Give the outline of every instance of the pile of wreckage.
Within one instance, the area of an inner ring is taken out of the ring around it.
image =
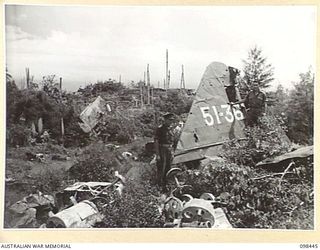
[[[105,218],[101,212],[103,207],[108,203],[113,202],[107,197],[110,192],[115,194],[121,196],[125,183],[125,178],[116,172],[115,174],[116,178],[113,182],[78,182],[55,194],[55,197],[51,195],[45,195],[40,192],[36,194],[32,194],[15,203],[9,207],[10,227],[15,228],[37,227],[40,228],[89,228],[94,227],[96,223],[100,222]],[[166,177],[175,179],[177,186],[159,207],[160,215],[164,215],[166,222],[164,227],[187,227],[210,228],[232,228],[223,210],[215,206],[223,204],[211,194],[207,193],[202,194],[200,198],[194,198],[190,195],[181,193],[189,186],[185,185],[181,185],[176,176],[181,170],[177,168],[173,168]]]
[[[89,228],[94,226],[98,222],[102,222],[103,216],[100,212],[101,209],[96,201],[100,199],[107,201],[105,197],[111,192],[121,195],[124,187],[125,179],[116,170],[115,174],[116,178],[113,182],[77,182],[52,196],[53,195],[45,195],[40,192],[30,195],[15,203],[9,207],[7,220],[9,225],[8,226],[12,228],[26,228],[30,227],[34,228],[38,227],[43,228]]]
[[[111,202],[110,197],[110,193],[121,196],[125,187],[125,178],[116,171],[114,182],[77,182],[52,196],[39,193],[30,195],[15,203],[9,207],[7,220],[10,228],[25,228],[29,227],[50,228],[88,228],[95,227],[96,223],[103,221],[104,216],[101,212],[104,206]],[[188,192],[192,187],[181,183],[178,179],[181,169],[177,168],[172,168],[167,174],[167,180],[173,180],[175,187],[159,206],[159,216],[163,215],[165,219],[164,227],[176,227],[174,228],[188,227],[222,229],[233,228],[226,215],[223,207],[227,205],[218,198],[209,193],[204,193],[198,198],[192,197]],[[257,164],[257,167],[262,167],[285,166],[289,163],[283,173],[275,173],[283,176],[292,173],[295,161],[305,160],[313,157],[313,146],[309,146],[300,148],[294,151],[284,154],[273,159],[267,159]]]
[[[228,67],[222,63],[214,62],[207,67],[198,89],[187,120],[181,133],[172,164],[184,163],[205,160],[212,160],[211,156],[217,156],[223,142],[237,138],[244,139],[244,116],[239,105],[231,104],[224,86],[234,87],[231,71],[232,67]],[[33,194],[10,206],[9,211],[12,217],[10,227],[16,228],[21,227],[34,227],[38,224],[41,228],[89,228],[103,220],[103,215],[100,211],[104,204],[111,202],[107,195],[111,192],[121,196],[126,180],[116,172],[116,179],[112,182],[80,182],[76,183],[53,196],[40,194]],[[202,194],[199,198],[195,198],[185,192],[190,186],[181,184],[177,176],[182,170],[173,167],[167,174],[167,178],[174,180],[176,187],[159,207],[159,214],[165,216],[165,227],[189,227],[221,229],[233,228],[221,207],[226,205],[218,198],[209,193]],[[313,146],[309,146],[284,154],[273,159],[267,159],[255,166],[275,171],[280,170],[280,166],[284,166],[284,172],[276,173],[270,175],[281,175],[281,179],[289,173],[298,174],[298,169],[293,162],[300,159],[313,158]],[[110,112],[112,108],[99,96],[79,115],[82,122],[78,124],[84,132],[91,133],[106,112]],[[129,158],[134,156],[127,151],[122,157]]]

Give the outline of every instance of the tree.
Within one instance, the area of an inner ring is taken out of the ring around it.
[[[288,134],[289,138],[296,142],[306,144],[306,143],[311,144],[313,143],[313,128],[314,96],[314,74],[310,69],[305,73],[301,73],[299,82],[295,84],[294,89],[290,93],[288,105]]]
[[[267,63],[267,58],[262,55],[262,50],[256,46],[248,51],[248,58],[245,60],[243,60],[244,66],[243,70],[245,74],[244,78],[249,88],[253,82],[258,82],[260,86],[260,87],[265,88],[270,86],[270,82],[274,80],[273,76],[274,72],[273,73],[274,70],[271,64]]]
[[[49,96],[53,98],[57,101],[60,99],[60,87],[58,82],[56,79],[56,75],[46,75],[48,76],[43,76],[42,82],[41,83],[43,91]]]
[[[7,97],[6,95],[7,118],[7,122],[8,124],[12,122],[13,122],[15,115],[14,117],[15,111],[15,107],[16,103],[20,100],[21,96],[21,92],[17,87],[11,75],[6,68],[6,91]]]
[[[289,95],[289,91],[283,87],[280,83],[277,87],[276,91],[271,92],[267,92],[268,108],[268,113],[272,115],[278,121],[279,125],[281,125],[282,129],[287,132],[288,122],[288,115],[287,113],[288,109]]]

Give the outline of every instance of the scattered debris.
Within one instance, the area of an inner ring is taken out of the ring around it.
[[[52,154],[51,159],[54,160],[61,161],[65,161],[70,160],[70,157],[64,155],[58,154]]]
[[[40,222],[44,220],[49,216],[48,213],[53,210],[55,206],[54,197],[50,195],[44,195],[40,192],[37,194],[31,194],[25,197],[21,200],[15,203],[9,207],[9,216],[11,217],[10,222],[12,228],[18,228],[35,227]]]
[[[121,154],[124,159],[129,160],[127,159],[135,160],[135,162],[138,158],[135,156],[130,152],[124,151],[126,152],[124,152]]]
[[[105,147],[111,150],[115,150],[121,147],[118,145],[113,144],[109,143],[110,144],[106,144]]]
[[[16,181],[16,179],[9,177],[7,178],[6,176],[5,181],[7,183],[12,183]]]
[[[27,160],[32,161],[36,160],[40,162],[44,162],[45,161],[45,157],[44,154],[40,153],[35,154],[30,152],[26,152],[25,154],[27,158]]]

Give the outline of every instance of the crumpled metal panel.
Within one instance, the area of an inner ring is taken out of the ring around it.
[[[103,217],[99,212],[95,204],[87,200],[85,200],[79,203],[78,203],[73,206],[59,212],[48,219],[47,223],[47,227],[73,228],[89,228],[93,226],[96,222],[100,222],[103,218]]]
[[[257,167],[260,167],[266,165],[271,165],[280,163],[280,162],[292,159],[301,158],[306,158],[310,156],[313,156],[314,152],[313,149],[313,145],[311,146],[302,147],[294,151],[278,156],[274,158],[268,158],[256,164]]]
[[[94,102],[90,104],[81,112],[80,117],[80,118],[83,123],[84,124],[79,123],[80,126],[83,131],[87,133],[91,131],[97,124],[99,121],[101,117],[110,107],[107,108],[106,102],[105,101],[102,97],[98,96]]]
[[[172,163],[186,162],[192,158],[192,160],[202,159],[203,154],[193,154],[193,158],[189,155],[191,152],[219,145],[231,139],[244,137],[243,129],[244,127],[244,116],[239,105],[232,106],[228,104],[228,98],[225,90],[225,86],[229,85],[230,79],[230,74],[228,68],[225,64],[218,62],[213,62],[206,68],[196,93],[196,95],[189,113],[188,118],[183,128],[175,153],[175,158]]]

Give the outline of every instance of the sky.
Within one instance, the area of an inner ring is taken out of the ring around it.
[[[9,72],[14,78],[18,86],[22,86],[25,76],[25,68],[29,68],[35,82],[40,82],[43,76],[52,75],[63,78],[63,89],[73,91],[88,84],[109,79],[120,80],[126,84],[143,80],[147,65],[149,63],[151,84],[163,86],[165,72],[166,48],[169,52],[169,67],[171,75],[171,87],[180,87],[181,65],[184,65],[185,84],[187,88],[197,88],[207,65],[214,61],[218,61],[239,69],[243,69],[243,59],[247,58],[249,49],[258,46],[267,60],[274,68],[273,88],[280,84],[287,88],[292,88],[294,82],[299,81],[299,74],[315,68],[316,52],[316,8],[311,6],[101,6],[5,5],[6,66]]]

